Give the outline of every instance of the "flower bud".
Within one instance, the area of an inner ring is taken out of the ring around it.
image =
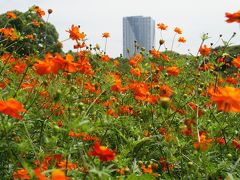
[[[97,43],[95,46],[97,50],[100,50],[100,45]]]
[[[230,154],[227,154],[228,159],[229,158],[232,158],[232,154],[228,153]]]
[[[166,42],[162,39],[160,39],[159,44],[161,45],[165,43]]]
[[[60,49],[63,47],[62,43],[58,41],[56,45],[57,48]]]
[[[131,170],[128,168],[123,169],[127,172],[129,172]]]
[[[202,88],[199,88],[197,89],[198,93],[202,93]]]
[[[48,9],[48,14],[50,14],[54,11],[52,9]]]
[[[171,98],[165,97],[160,97],[161,106],[165,109],[167,109],[169,107],[170,99]]]
[[[205,84],[204,83],[200,83],[200,85],[199,85],[201,88],[204,87]]]

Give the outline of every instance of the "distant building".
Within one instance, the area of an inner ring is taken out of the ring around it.
[[[146,51],[150,50],[154,45],[155,47],[155,21],[150,17],[136,16],[133,16],[129,17],[123,17],[123,56],[126,57],[133,55],[135,51],[134,42],[134,41],[138,41],[137,42],[141,49],[143,46],[146,50]],[[129,54],[128,52],[129,49]]]

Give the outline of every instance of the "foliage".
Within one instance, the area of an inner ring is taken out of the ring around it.
[[[240,46],[238,45],[231,45],[233,46],[229,46],[225,48],[223,47],[225,46],[219,46],[213,49],[217,51],[222,51],[223,49],[224,52],[229,54],[230,55],[235,57],[239,55],[240,50]]]
[[[79,45],[78,51],[65,54],[51,53],[50,49],[56,45],[47,43],[47,47],[43,57],[38,57],[37,51],[21,52],[15,44],[25,44],[23,39],[15,37],[11,30],[12,26],[2,28],[2,43],[2,48],[0,54],[0,140],[0,174],[2,179],[38,179],[42,180],[73,179],[125,179],[130,180],[141,179],[240,179],[240,120],[240,96],[239,81],[240,57],[236,58],[230,56],[232,62],[227,62],[223,51],[215,52],[206,45],[207,37],[203,35],[201,47],[197,56],[191,55],[182,55],[172,52],[164,52],[154,49],[148,52],[142,51],[126,59],[121,57],[113,59],[107,56],[106,48],[109,35],[105,33],[105,49],[101,51],[100,47],[86,47],[85,34],[81,33],[79,27],[73,25],[71,29],[67,31],[71,39]],[[234,67],[235,74],[219,70],[224,65]],[[43,15],[42,11],[37,8],[37,12]],[[183,33],[178,27],[177,33]]]

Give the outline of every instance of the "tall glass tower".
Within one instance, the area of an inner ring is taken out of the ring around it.
[[[135,16],[132,16],[128,17],[123,17],[123,55],[126,59],[130,54],[130,56],[134,54],[135,50],[134,43],[135,40],[141,49],[143,46],[146,50],[146,51],[150,50],[154,45],[155,47],[155,22],[151,17]],[[128,52],[129,49],[129,54]]]

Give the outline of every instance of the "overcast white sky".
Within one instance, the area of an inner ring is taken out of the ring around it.
[[[204,33],[208,32],[211,38],[206,42],[209,44],[216,41],[221,33],[223,37],[227,41],[234,31],[238,34],[233,42],[236,44],[240,41],[240,33],[239,26],[235,23],[229,24],[225,22],[225,12],[235,12],[240,9],[240,0],[0,0],[0,12],[1,14],[7,11],[16,9],[21,11],[25,11],[33,5],[37,5],[46,11],[50,8],[54,10],[49,20],[57,29],[61,40],[68,38],[68,34],[65,30],[69,29],[72,24],[78,25],[82,26],[80,30],[86,33],[89,41],[92,44],[99,43],[103,48],[104,44],[104,41],[101,36],[102,32],[109,32],[111,36],[108,42],[107,52],[110,56],[115,57],[122,53],[122,17],[127,16],[133,16],[137,15],[150,16],[156,21],[156,24],[160,22],[164,23],[169,26],[168,30],[163,33],[168,48],[170,49],[171,44],[174,33],[173,32],[174,27],[179,26],[183,31],[183,36],[187,39],[187,43],[178,47],[178,43],[175,43],[174,50],[183,53],[188,53],[188,49],[194,54],[197,50],[201,41],[200,36]],[[72,49],[73,42],[69,41],[64,43],[64,50]],[[156,28],[156,46],[160,36],[160,31]]]

